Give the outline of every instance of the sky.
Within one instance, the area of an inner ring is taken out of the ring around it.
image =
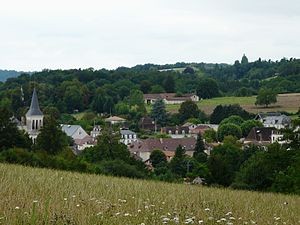
[[[22,71],[36,71],[44,69],[99,68],[113,69],[123,65],[129,67],[139,64],[151,63],[160,64],[186,62],[228,63],[232,64],[245,53],[251,62],[260,58],[265,59],[279,60],[284,57],[289,58],[300,58],[300,0],[253,0],[249,1],[235,0],[82,0],[12,0],[6,1],[2,0],[0,6],[0,69],[10,69]]]

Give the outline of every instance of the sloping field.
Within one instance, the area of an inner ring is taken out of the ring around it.
[[[211,224],[295,224],[300,224],[300,197],[283,195],[237,191],[180,184],[169,184],[161,182],[145,181],[83,174],[49,170],[45,169],[37,169],[20,166],[0,164],[0,224],[122,224]]]
[[[267,108],[259,106],[255,106],[256,96],[246,97],[222,97],[210,99],[206,99],[202,100],[198,103],[199,108],[208,114],[211,114],[216,106],[222,104],[222,105],[229,104],[238,104],[246,110],[253,113],[263,112],[278,111],[286,111],[292,113],[297,112],[300,106],[300,93],[293,93],[289,94],[279,94],[277,98],[277,104],[272,105]],[[177,112],[180,106],[181,105],[167,105],[166,107],[168,112]]]

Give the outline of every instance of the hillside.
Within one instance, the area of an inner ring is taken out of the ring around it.
[[[5,81],[9,78],[16,77],[20,75],[21,73],[22,72],[18,72],[13,70],[0,70],[0,83],[1,81],[3,82]]]
[[[299,110],[300,100],[300,93],[291,93],[287,94],[279,94],[277,98],[277,103],[267,108],[259,106],[255,106],[256,96],[240,97],[220,97],[209,99],[204,99],[197,103],[198,107],[207,114],[211,114],[216,106],[222,104],[220,105],[238,104],[247,111],[255,114],[260,112],[279,111],[284,111],[290,113],[295,113]],[[168,112],[174,113],[178,112],[180,105],[179,104],[175,105],[165,105]],[[147,110],[150,112],[152,106],[147,106]]]
[[[300,197],[294,196],[237,191],[180,184],[169,184],[160,182],[135,180],[122,178],[115,178],[100,176],[32,168],[12,165],[0,164],[0,223],[5,224],[163,224],[194,224],[300,224]]]

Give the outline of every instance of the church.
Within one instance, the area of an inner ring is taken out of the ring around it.
[[[43,126],[43,122],[44,116],[41,110],[40,110],[37,93],[35,88],[34,88],[32,96],[30,108],[29,109],[25,116],[25,124],[20,124],[19,128],[25,130],[34,143],[39,133],[40,128]]]

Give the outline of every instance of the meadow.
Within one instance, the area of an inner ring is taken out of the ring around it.
[[[227,97],[221,97],[209,99],[203,99],[197,103],[198,107],[207,114],[211,114],[216,106],[219,105],[238,104],[247,111],[253,113],[265,112],[276,111],[285,111],[291,113],[297,112],[300,106],[300,93],[292,93],[288,94],[279,94],[277,98],[277,103],[269,106],[268,108],[260,106],[255,106],[256,96],[244,97],[233,97],[235,96]],[[176,113],[181,105],[177,104],[175,105],[166,105],[167,112]],[[152,106],[147,106],[147,110],[150,112]]]
[[[119,224],[137,224],[141,225],[156,224],[260,224],[300,224],[300,196],[285,195],[269,193],[260,193],[208,187],[184,184],[172,184],[160,182],[112,177],[33,168],[15,165],[0,164],[0,224],[106,224],[110,225]]]

